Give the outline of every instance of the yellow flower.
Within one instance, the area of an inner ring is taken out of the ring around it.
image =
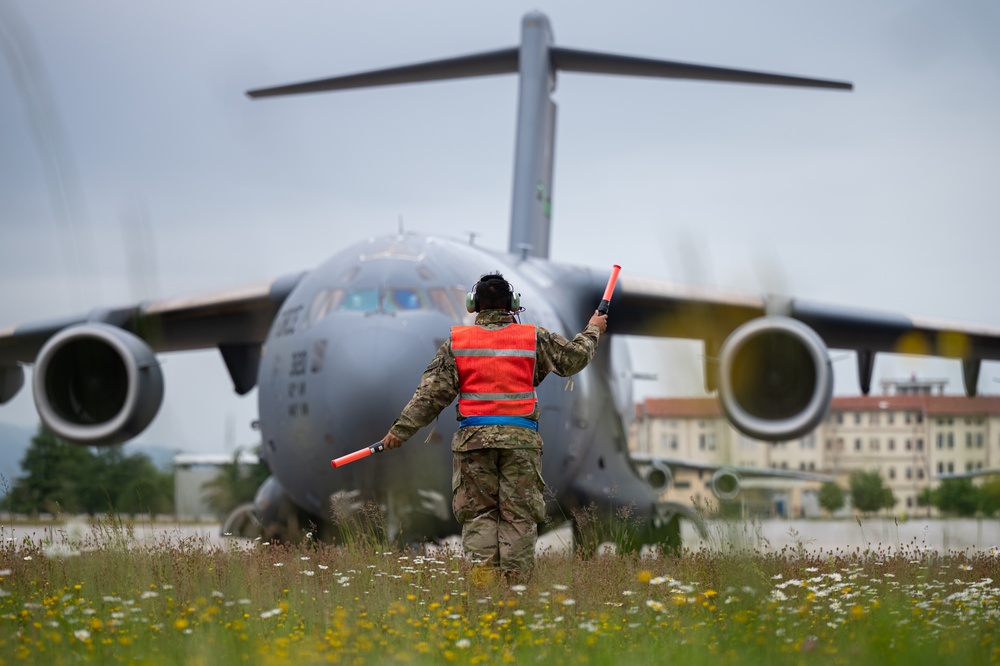
[[[174,625],[175,629],[182,630],[186,629],[189,625],[188,621],[184,618],[179,618],[175,620]]]
[[[647,583],[651,580],[652,576],[651,572],[647,570],[642,570],[637,573],[637,578],[638,582],[643,583]]]

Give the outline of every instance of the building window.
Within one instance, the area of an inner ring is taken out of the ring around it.
[[[948,434],[947,432],[947,448],[949,449],[953,449],[954,447],[954,434],[953,432],[949,432]]]
[[[910,478],[911,480],[913,475],[912,472],[912,468],[908,467],[907,467],[905,471],[905,478],[909,480]]]
[[[906,499],[906,504],[907,508],[912,508],[913,504],[913,497],[909,496]]]
[[[854,447],[855,451],[860,451],[862,447],[862,441],[860,438],[856,438]]]
[[[905,449],[909,452],[912,448],[912,443],[910,439],[905,440]]]
[[[916,423],[920,424],[923,423],[924,418],[922,412],[917,412],[916,415]]]
[[[942,474],[944,471],[944,463],[940,462],[937,465],[938,474]]]
[[[706,438],[704,434],[700,434],[699,437],[699,449],[701,450],[705,450],[706,446]]]
[[[888,441],[888,450],[893,452],[895,448],[895,444],[894,439],[890,438]]]
[[[924,439],[920,438],[916,440],[916,450],[919,451],[923,451],[923,440]]]
[[[966,472],[970,472],[972,471],[974,466],[972,462],[971,461],[966,463]]]
[[[856,412],[855,414],[854,412],[854,421],[856,425],[861,424],[862,416],[860,412]]]
[[[896,475],[895,468],[893,467],[889,467],[888,470],[888,477],[890,480],[895,479]]]
[[[972,434],[971,432],[966,432],[966,447],[970,449],[971,449],[973,445],[973,441]]]
[[[880,443],[878,438],[872,438],[870,441],[870,449],[874,451],[879,451],[880,449]]]
[[[905,423],[910,425],[912,417],[911,416],[911,412],[905,412]]]
[[[921,479],[921,481],[924,477],[924,472],[923,468],[917,468],[916,473],[916,475],[917,479]]]
[[[891,412],[887,412],[887,422],[890,426],[894,424],[894,412],[889,411]]]
[[[936,445],[939,450],[943,448],[944,442],[944,433],[938,433],[937,436],[936,440],[937,444]]]
[[[878,425],[879,423],[879,413],[877,412],[872,412],[870,415],[869,419],[869,423],[872,425]]]
[[[843,413],[839,412],[836,415],[836,422],[839,426],[843,424]]]
[[[829,451],[830,450],[832,450],[832,446],[833,442],[831,438],[827,438],[825,442],[825,449]]]
[[[715,450],[715,438],[714,434],[709,434],[706,439],[707,443],[708,450],[713,451]]]
[[[954,471],[954,464],[953,462],[949,462],[948,464],[947,462],[947,469],[948,473],[953,473]]]
[[[976,434],[976,447],[979,448],[983,448],[984,444],[984,436],[982,432],[980,432]]]

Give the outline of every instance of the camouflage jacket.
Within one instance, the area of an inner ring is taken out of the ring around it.
[[[437,417],[459,394],[459,376],[449,337],[442,345],[427,367],[413,396],[391,427],[392,434],[405,441]],[[537,326],[536,353],[533,382],[536,387],[550,372],[566,377],[581,371],[595,355],[601,331],[594,325],[589,325],[570,341],[560,335]],[[542,440],[538,433],[527,428],[511,426],[480,426],[459,429],[453,441],[453,451],[467,451],[485,448],[541,448]],[[499,328],[514,322],[514,316],[502,310],[488,310],[477,314],[475,324],[493,329]],[[540,417],[538,405],[529,418],[536,420]]]

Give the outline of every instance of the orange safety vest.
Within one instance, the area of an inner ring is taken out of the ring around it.
[[[479,326],[457,326],[452,328],[452,352],[455,357],[459,376],[459,413],[462,417],[477,416],[529,416],[534,410],[538,399],[533,384],[536,349],[536,329],[534,325],[510,324],[500,329],[489,329]]]

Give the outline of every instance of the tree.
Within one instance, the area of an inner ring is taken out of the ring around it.
[[[971,516],[981,509],[983,499],[981,489],[974,485],[970,478],[962,479],[946,479],[934,490],[934,504],[942,512],[955,514],[959,516]]]
[[[884,485],[881,475],[876,471],[869,472],[863,471],[854,471],[850,477],[850,491],[853,507],[865,513],[875,512],[882,508],[890,508],[895,505],[896,501],[890,489]]]
[[[843,507],[845,503],[845,492],[836,482],[830,481],[822,484],[819,490],[818,499],[820,506],[829,513],[832,514]]]
[[[168,513],[173,509],[173,474],[159,471],[144,453],[125,456],[121,447],[110,447],[97,450],[61,440],[41,425],[20,464],[26,475],[16,480],[8,498],[11,511],[26,513],[48,512],[87,513],[93,515],[107,512],[136,513]]]
[[[1000,510],[1000,477],[992,477],[981,486],[982,498],[982,510],[985,516],[991,516]]]

